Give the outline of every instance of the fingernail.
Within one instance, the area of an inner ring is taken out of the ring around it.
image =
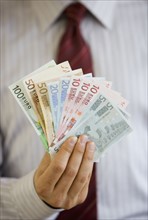
[[[72,147],[75,143],[76,145],[77,139],[77,137],[71,137],[70,140],[70,144]]]
[[[90,142],[89,144],[88,142],[88,147],[89,151],[94,152],[96,147],[95,143],[94,142]]]
[[[82,135],[80,138],[80,142],[83,143],[87,142],[88,140],[88,136],[86,135]]]

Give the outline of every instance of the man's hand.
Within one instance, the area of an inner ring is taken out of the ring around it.
[[[87,135],[83,135],[78,138],[74,137],[71,137],[64,142],[59,151],[55,156],[53,160],[50,159],[50,154],[46,153],[34,175],[34,182],[36,191],[40,198],[47,203],[53,207],[58,208],[69,209],[81,203],[87,198],[88,188],[92,172],[93,164],[93,160],[95,147],[95,143],[88,141]]]

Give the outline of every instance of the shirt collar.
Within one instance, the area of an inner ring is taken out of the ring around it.
[[[75,0],[67,0],[65,1],[61,0],[59,3],[59,0],[56,0],[52,1],[32,1],[31,3],[35,14],[38,20],[41,27],[42,31],[44,31],[60,16],[62,12],[70,3],[75,2]],[[111,29],[113,21],[115,7],[116,5],[116,1],[93,1],[79,0],[79,2],[83,3],[88,10],[96,17],[96,19],[102,23],[104,27]]]

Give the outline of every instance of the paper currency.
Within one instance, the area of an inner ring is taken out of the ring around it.
[[[45,131],[48,143],[49,147],[50,146],[54,138],[53,122],[51,112],[50,101],[49,103],[48,89],[46,83],[47,80],[47,83],[48,82],[52,80],[54,75],[54,78],[58,78],[60,74],[61,76],[66,74],[64,73],[68,73],[68,74],[72,72],[69,63],[67,61],[60,64],[59,64],[52,68],[48,70],[48,74],[47,76],[47,71],[41,73],[44,75],[44,79],[40,74],[33,77],[33,79],[36,83],[35,82],[36,94],[37,94],[42,114],[42,120],[44,121],[45,127]],[[45,82],[45,77],[46,79],[46,81]]]
[[[69,86],[70,89],[67,92],[67,101],[65,98],[65,104],[63,108],[63,112],[65,115],[64,114],[63,119],[61,116],[61,120],[63,120],[62,124],[62,128],[64,124],[65,125],[70,118],[72,114],[76,109],[77,106],[75,102],[78,95],[80,95],[80,90],[83,90],[81,91],[86,92],[87,88],[86,87],[90,85],[90,77],[92,77],[92,74],[85,74],[85,75],[78,77],[71,77],[71,80]],[[79,83],[77,82],[78,80],[79,82]],[[82,96],[81,97],[82,99]]]
[[[20,106],[23,111],[34,128],[36,132],[40,137],[46,149],[48,148],[48,146],[45,134],[40,123],[32,105],[32,104],[24,86],[24,84],[23,82],[27,80],[29,78],[37,74],[42,71],[51,67],[52,66],[56,65],[54,61],[53,60],[49,62],[36,70],[28,75],[21,79],[9,86],[9,88],[11,92]],[[32,86],[30,83],[30,87]]]
[[[79,120],[86,111],[89,104],[98,93],[100,89],[100,87],[99,82],[93,82],[91,79],[90,86],[86,92],[83,99],[82,98],[78,106],[75,110],[73,115],[71,116],[73,116],[70,121],[67,122],[69,122],[67,126],[66,125],[62,127],[62,125],[60,125],[60,129],[58,134],[57,135],[56,142],[58,139],[58,141],[62,139],[66,134]],[[67,110],[68,108],[68,104],[67,105]],[[68,103],[68,99],[67,102]],[[66,104],[66,101],[65,102]],[[63,111],[64,113],[64,110]]]
[[[128,102],[120,93],[112,89],[112,82],[107,80],[103,77],[92,77],[92,73],[84,75],[82,69],[71,70],[68,60],[60,64],[56,65],[54,61],[52,61],[13,84],[9,87],[12,93],[30,121],[41,139],[45,148],[52,156],[59,151],[62,144],[69,136],[85,134],[89,137],[89,139],[95,142],[96,148],[94,161],[98,162],[102,154],[112,145],[117,142],[123,137],[131,132],[132,130],[129,120],[130,116],[126,109]]]
[[[45,123],[45,130],[47,138],[47,139],[49,146],[50,146],[55,136],[54,135],[54,131],[53,124],[54,124],[51,113],[51,108],[49,100],[47,84],[50,82],[50,78],[46,77],[47,81],[41,80],[43,82],[39,82],[35,84],[36,86],[36,90],[39,100],[39,101],[43,115],[43,119]],[[57,68],[52,68],[52,75],[56,76],[55,77],[54,80],[58,80],[59,78],[58,74],[62,75],[61,76],[65,75],[67,76],[71,76],[75,74],[79,75],[80,74],[81,76],[82,72],[81,69],[76,70],[72,71],[71,72],[71,68],[69,68],[69,63],[67,67],[67,62],[65,62],[61,65],[62,64],[57,65]],[[65,68],[66,70],[67,71],[65,74]],[[65,67],[64,66],[65,64]],[[52,79],[53,81],[53,78]]]
[[[86,78],[85,81],[86,84],[89,84],[89,77],[92,77],[92,74],[88,74],[78,77],[74,77],[76,76],[71,77],[71,79],[69,83],[69,89],[67,91],[67,96],[64,103],[63,108],[62,114],[61,115],[61,119],[59,124],[59,128],[57,133],[57,137],[60,137],[61,135],[62,132],[62,135],[67,122],[71,116],[73,111],[75,111],[76,106],[75,104],[75,100],[79,91],[81,87],[82,81],[83,83],[83,78]],[[85,85],[82,85],[82,89],[84,86]]]
[[[53,82],[52,82],[48,84],[47,85],[48,91],[49,101],[51,109],[52,116],[53,120],[54,130],[55,134],[57,131],[58,115],[59,97],[58,99],[59,93],[59,86],[60,82],[59,81],[55,81]]]
[[[129,124],[125,119],[118,109],[114,106],[111,103],[103,94],[99,94],[96,100],[91,108],[90,116],[87,118],[74,129],[69,132],[65,137],[54,146],[49,148],[49,152],[52,154],[59,151],[59,149],[62,143],[69,137],[74,135],[78,136],[82,134],[86,134],[89,138],[91,140],[95,142],[96,146],[95,156],[94,160],[97,162],[99,159],[102,153],[107,148],[117,141],[122,137],[127,134],[131,132],[132,130]]]
[[[61,117],[64,105],[67,94],[68,88],[69,88],[70,78],[61,78],[59,84],[59,88],[58,103],[58,110],[57,119],[57,123],[56,127],[58,130],[58,126],[60,122],[60,117]],[[57,134],[57,129],[56,132]]]

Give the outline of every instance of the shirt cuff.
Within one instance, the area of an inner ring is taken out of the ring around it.
[[[59,212],[63,210],[64,209],[55,209],[51,208],[48,206],[40,199],[35,190],[33,182],[34,172],[36,171],[34,171],[21,178],[15,182],[14,183],[12,187],[12,198],[14,198],[14,203],[16,206],[16,208],[20,214],[20,218],[23,219],[43,219],[52,216],[51,220],[52,219],[54,219],[59,213]]]

